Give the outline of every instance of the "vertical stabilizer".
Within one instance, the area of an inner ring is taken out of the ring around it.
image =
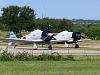
[[[9,38],[15,38],[13,39],[18,38],[15,36],[17,35],[13,33],[15,32],[10,32]]]

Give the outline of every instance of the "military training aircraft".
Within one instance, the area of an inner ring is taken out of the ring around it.
[[[35,49],[39,48],[37,46],[38,43],[41,43],[48,44],[48,49],[51,50],[52,50],[52,44],[55,43],[62,43],[62,42],[67,44],[74,43],[75,43],[75,48],[79,48],[79,46],[77,42],[79,41],[77,40],[79,40],[83,37],[84,38],[81,34],[80,32],[73,32],[63,31],[59,33],[56,35],[54,35],[51,31],[47,30],[42,31],[38,29],[33,31],[27,35],[20,38],[17,38],[15,34],[13,33],[15,32],[10,32],[9,38],[0,38],[0,40],[4,42],[8,42],[8,45],[11,46],[15,46],[21,44],[33,44],[33,48]]]

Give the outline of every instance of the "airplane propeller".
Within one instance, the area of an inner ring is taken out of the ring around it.
[[[83,38],[84,39],[86,38],[79,32],[73,32],[72,36],[73,40],[75,43],[75,48],[79,48],[79,44],[78,46],[77,41]]]
[[[54,38],[54,35],[51,31],[47,30],[45,30],[43,31],[41,36],[43,37],[41,37],[42,39],[43,41],[48,44],[48,49],[51,50],[52,50],[52,45],[50,41],[53,39],[57,40]]]
[[[72,37],[74,41],[77,41],[81,39],[81,38],[85,39],[85,37],[79,32],[73,32]]]

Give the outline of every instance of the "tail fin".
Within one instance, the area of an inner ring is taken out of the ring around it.
[[[18,38],[15,36],[17,35],[13,33],[15,32],[10,32],[9,38],[15,38],[13,39]]]

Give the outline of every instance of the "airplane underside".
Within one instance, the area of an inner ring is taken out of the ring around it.
[[[53,48],[51,43],[48,43],[48,50],[52,50]],[[34,42],[33,47],[33,49],[36,50],[38,49],[37,43],[36,45]],[[79,44],[75,43],[74,49],[75,48],[79,48]],[[69,46],[67,45],[70,45],[66,43],[64,47],[69,48]]]

